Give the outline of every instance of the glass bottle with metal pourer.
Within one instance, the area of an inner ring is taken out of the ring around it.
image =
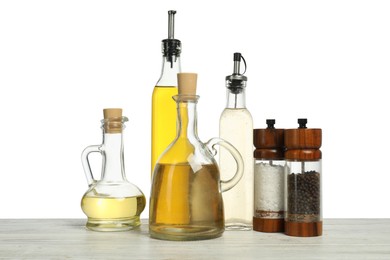
[[[173,97],[177,103],[178,117],[178,128],[176,137],[159,159],[156,165],[152,181],[149,216],[149,229],[151,237],[168,240],[194,240],[214,238],[222,235],[224,231],[224,216],[222,196],[222,192],[229,190],[239,181],[242,175],[243,167],[242,159],[238,151],[230,144],[220,138],[213,138],[204,144],[199,139],[197,132],[197,121],[196,106],[199,96],[196,95],[196,83],[197,75],[193,73],[178,73],[179,94]],[[221,145],[229,151],[238,165],[233,165],[237,170],[233,177],[226,181],[221,181],[218,167],[213,156],[216,154],[215,145]]]
[[[102,120],[103,138],[103,143],[100,145],[87,146],[82,153],[82,162],[87,179],[89,188],[84,195],[81,202],[81,208],[88,218],[86,226],[90,229],[96,231],[121,231],[130,230],[140,225],[140,215],[145,206],[145,196],[138,187],[129,182],[126,178],[124,167],[123,140],[122,132],[125,127],[124,123],[129,120],[122,116],[122,109],[104,109],[104,119]],[[102,171],[100,180],[95,180],[91,171],[88,155],[93,152],[99,152],[102,156]]]
[[[227,104],[220,117],[220,137],[231,143],[240,153],[244,162],[244,172],[241,180],[234,189],[224,193],[223,196],[225,203],[225,227],[229,230],[251,230],[252,226],[254,193],[254,188],[253,184],[254,178],[254,169],[253,146],[252,135],[253,137],[253,123],[251,113],[246,109],[245,93],[247,77],[240,73],[240,63],[243,59],[246,68],[246,63],[240,53],[234,53],[234,69],[233,74],[226,77],[227,99]],[[222,149],[220,152],[220,169],[222,178],[228,178],[234,174],[235,164],[230,160],[230,155]]]
[[[151,152],[151,171],[152,175],[157,160],[170,143],[174,140],[176,133],[176,105],[172,97],[178,93],[177,86],[177,75],[181,70],[180,64],[181,44],[180,40],[174,39],[174,16],[177,11],[170,10],[168,13],[168,38],[162,41],[163,62],[162,67],[162,72],[159,80],[154,88],[152,98],[152,129]]]

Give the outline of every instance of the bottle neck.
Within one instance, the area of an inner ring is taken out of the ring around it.
[[[177,73],[181,73],[181,69],[180,56],[176,55],[164,55],[163,57],[162,72],[160,78],[157,83],[156,86],[177,86]]]
[[[198,138],[197,127],[197,116],[196,105],[197,101],[192,100],[190,101],[177,101],[177,112],[178,117],[177,134],[177,138],[200,139]]]
[[[233,90],[229,89],[227,89],[227,103],[226,108],[238,109],[242,108],[246,108],[245,95],[245,89],[243,88],[237,88]]]
[[[103,145],[102,149],[103,157],[102,181],[111,182],[126,181],[124,166],[124,156],[123,137],[122,133],[103,133]]]

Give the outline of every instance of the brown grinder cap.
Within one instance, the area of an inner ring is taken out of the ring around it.
[[[298,119],[299,127],[298,129],[286,129],[284,139],[286,150],[285,155],[286,159],[297,160],[318,160],[322,157],[320,149],[322,142],[322,130],[318,128],[306,128],[307,119]]]
[[[106,133],[121,133],[122,131],[122,109],[120,108],[105,108],[107,109],[103,109],[104,119],[104,129]]]
[[[254,129],[253,136],[253,141],[256,148],[254,152],[254,157],[258,159],[284,159],[284,129],[275,129],[274,125],[275,123],[275,119],[267,119],[266,122],[268,126],[266,129]]]

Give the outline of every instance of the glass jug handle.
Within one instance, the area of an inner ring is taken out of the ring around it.
[[[89,186],[90,186],[96,182],[96,181],[93,176],[90,165],[88,157],[89,154],[93,152],[97,152],[101,153],[101,145],[91,145],[93,146],[89,146],[84,149],[81,156],[82,162],[82,163],[87,180]]]
[[[223,147],[229,151],[235,160],[237,165],[237,169],[235,175],[229,180],[221,180],[221,191],[224,192],[229,190],[232,188],[239,182],[243,175],[244,166],[242,157],[238,150],[231,144],[228,142],[220,138],[211,138],[206,144],[209,149],[214,152],[213,155],[216,155],[217,151],[215,148],[215,145],[219,145]]]

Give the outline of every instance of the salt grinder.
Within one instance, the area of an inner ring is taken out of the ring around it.
[[[285,171],[284,148],[284,129],[274,129],[275,119],[267,119],[266,122],[268,126],[266,129],[254,129],[253,136],[253,142],[256,149],[254,152],[255,163],[254,172],[254,205],[253,228],[255,231],[266,232],[284,232],[284,178]]]
[[[286,187],[286,196],[285,235],[303,237],[322,236],[322,220],[321,177],[322,173],[321,166],[321,159],[322,157],[320,149],[322,140],[322,130],[313,128],[310,129],[306,127],[307,119],[298,119],[299,129],[285,129],[285,144],[286,148],[285,157],[287,166]]]

